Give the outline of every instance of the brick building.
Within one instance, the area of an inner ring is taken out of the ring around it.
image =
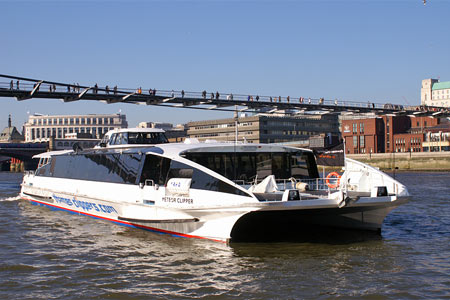
[[[423,152],[422,144],[425,139],[425,135],[426,129],[438,125],[441,120],[437,118],[423,117],[395,116],[367,116],[360,118],[342,119],[342,136],[345,141],[346,149],[346,154],[373,153],[410,152]]]
[[[346,148],[346,152],[351,154],[358,153],[382,153],[385,151],[384,136],[384,124],[382,118],[372,117],[373,118],[342,120],[342,137],[345,141]]]

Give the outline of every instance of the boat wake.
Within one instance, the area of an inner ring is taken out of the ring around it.
[[[0,197],[0,202],[16,201],[20,199],[20,197],[18,194],[17,196],[11,197]]]

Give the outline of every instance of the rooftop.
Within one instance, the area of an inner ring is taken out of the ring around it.
[[[16,128],[17,127],[11,126],[13,127],[8,127],[4,128],[2,132],[0,134],[0,141],[3,142],[23,141],[24,139],[22,135],[20,134]]]
[[[447,82],[437,82],[432,85],[432,90],[433,90],[450,89],[450,81],[445,81]]]
[[[103,117],[107,116],[108,117],[121,116],[125,117],[125,115],[123,114],[114,113],[110,114],[80,114],[74,115],[76,114],[62,115],[52,115],[36,114],[38,113],[31,115],[30,114],[29,118],[56,118],[79,117],[88,117],[86,118],[93,117]]]

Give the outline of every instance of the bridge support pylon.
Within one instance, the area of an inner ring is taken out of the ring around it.
[[[11,158],[10,168],[10,172],[23,172],[24,170],[24,162],[19,160],[15,158]]]

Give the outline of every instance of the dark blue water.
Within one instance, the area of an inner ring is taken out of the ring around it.
[[[241,299],[450,299],[450,173],[397,173],[397,178],[407,186],[414,198],[411,202],[394,210],[385,220],[381,238],[356,238],[309,243],[232,244],[228,246],[208,241],[180,238],[127,228],[87,217],[35,206],[15,198],[19,191],[21,175],[0,172],[0,299]]]

